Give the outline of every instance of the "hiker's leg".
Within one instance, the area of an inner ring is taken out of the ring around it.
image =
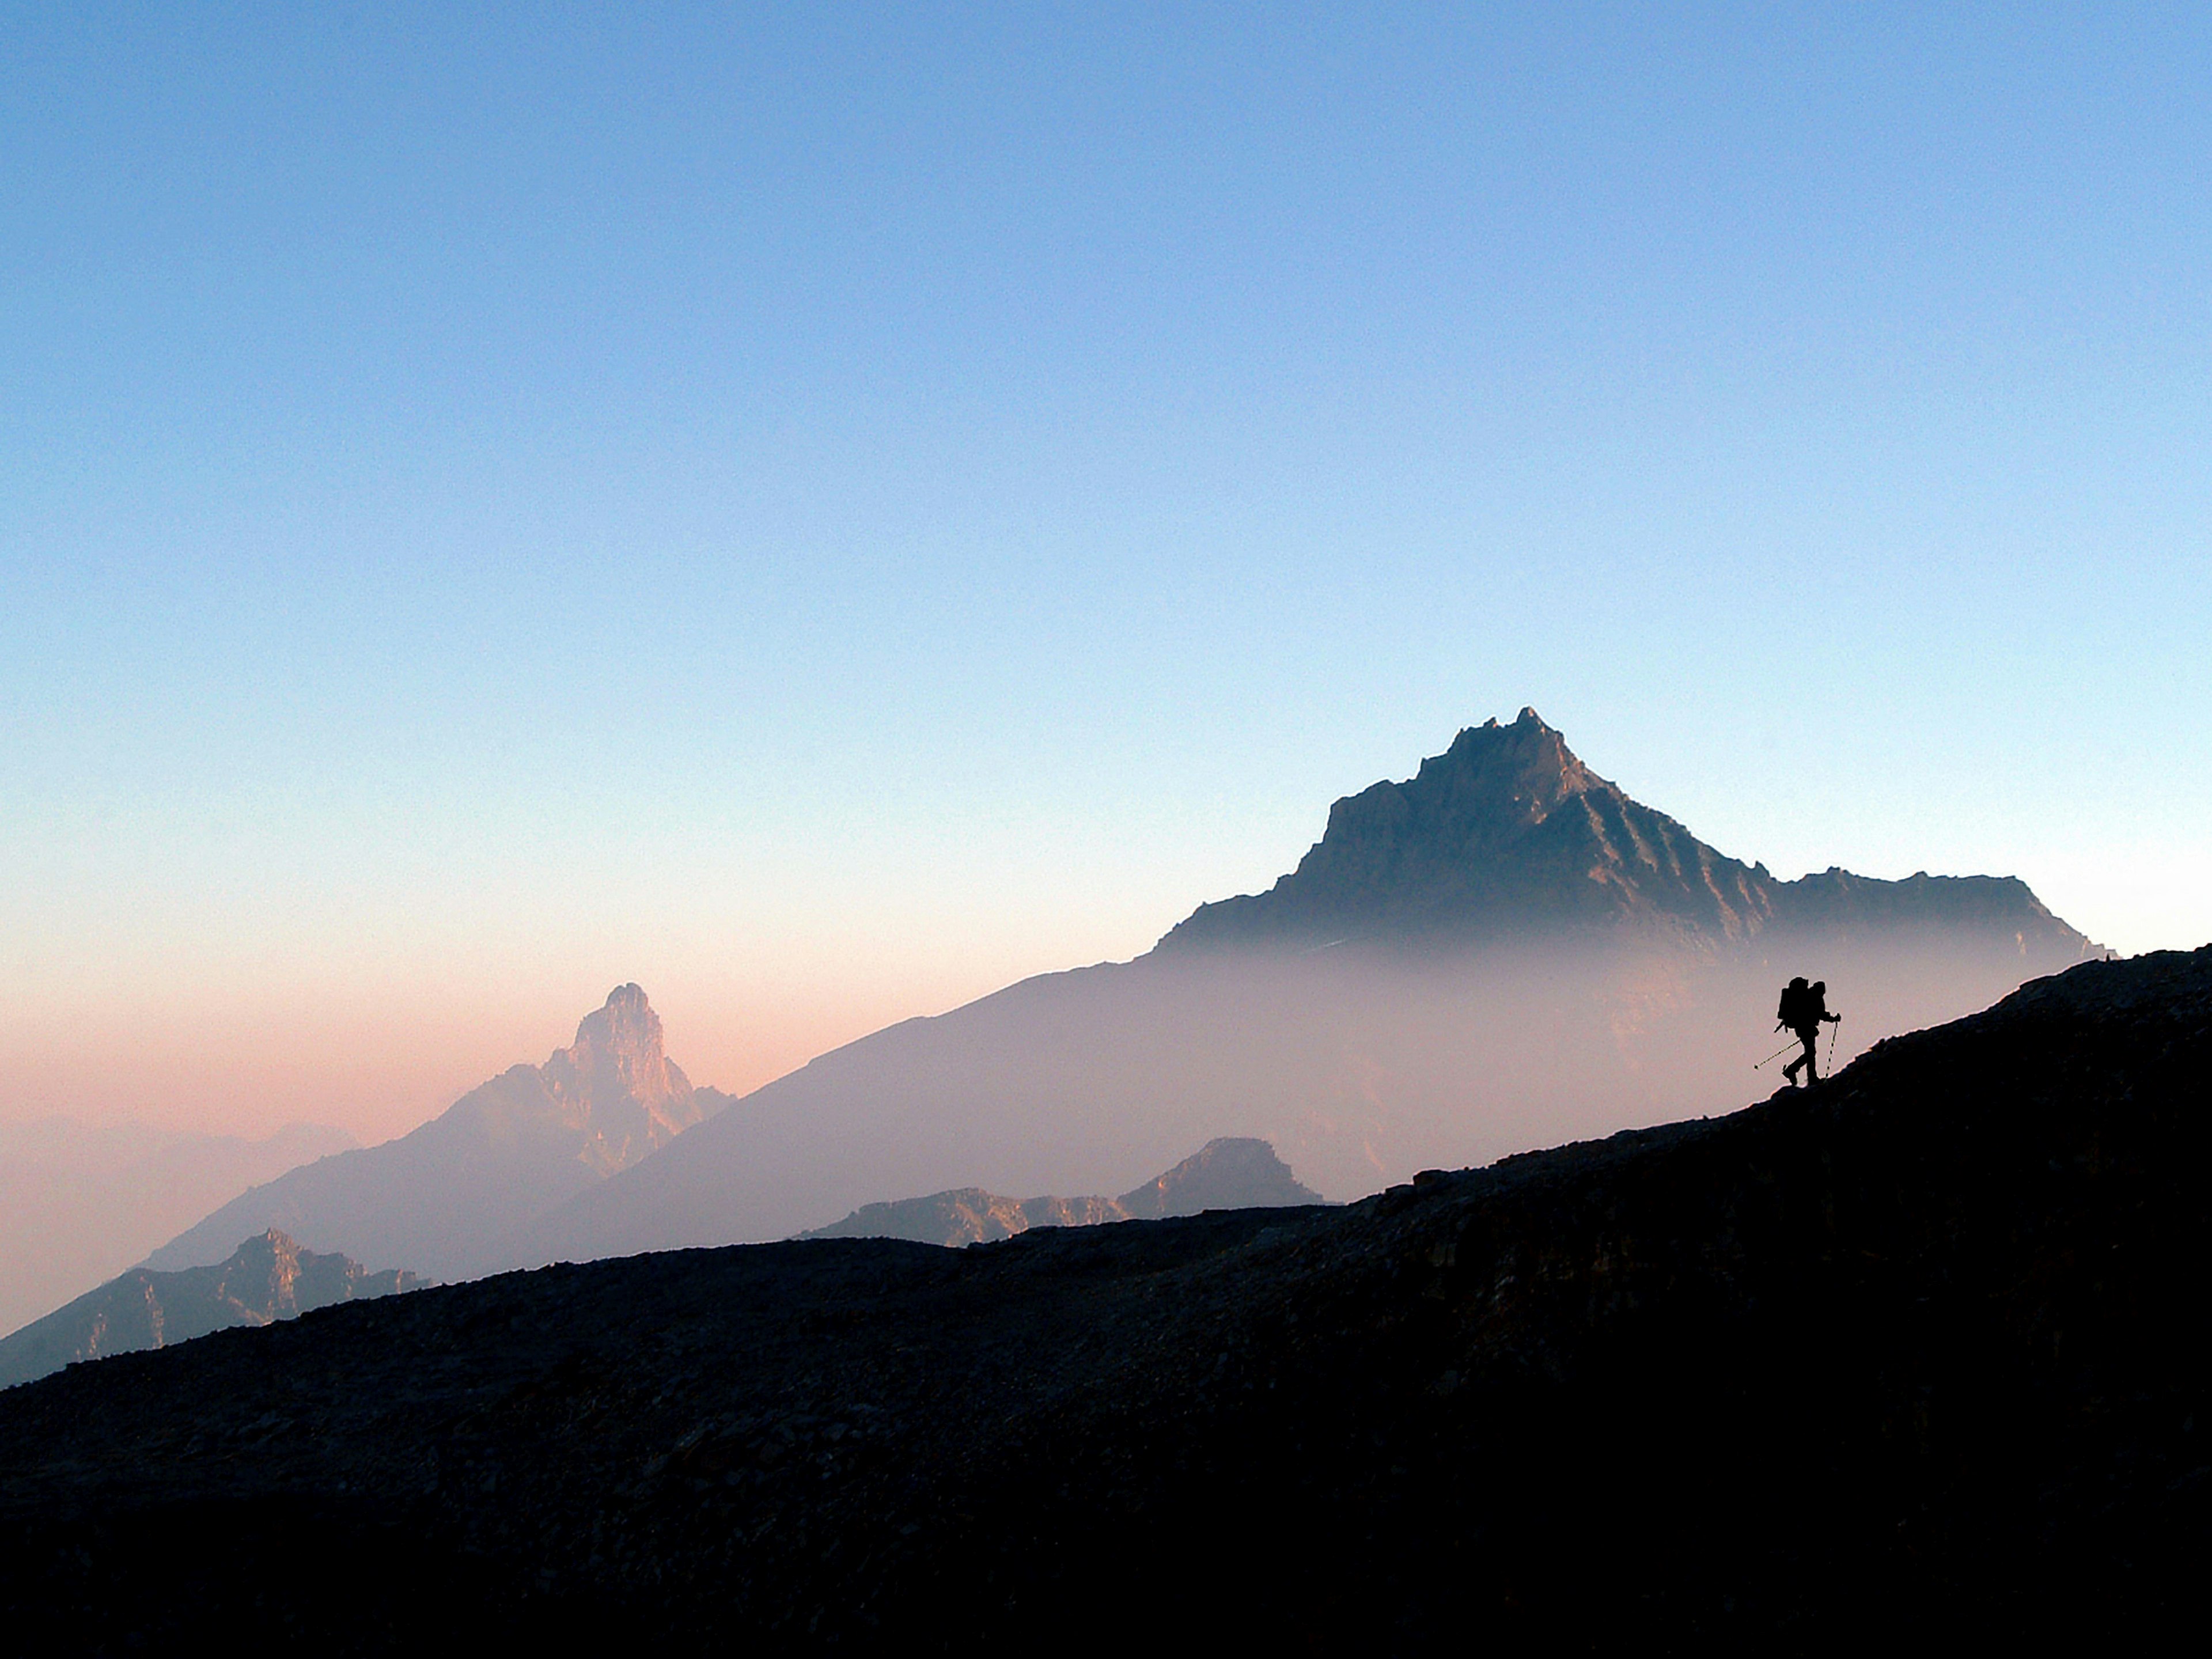
[[[1817,1061],[1818,1032],[1816,1029],[1812,1034],[1800,1034],[1805,1050],[1800,1062],[1805,1069],[1807,1082],[1818,1082]]]

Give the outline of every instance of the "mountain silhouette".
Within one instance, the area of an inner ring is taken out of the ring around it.
[[[1852,1048],[1984,1006],[2027,980],[2097,951],[2015,879],[1929,876],[1887,882],[1836,870],[1789,883],[1716,850],[1596,775],[1530,709],[1512,723],[1468,728],[1407,782],[1378,784],[1334,805],[1321,842],[1268,892],[1202,907],[1138,960],[1038,976],[936,1018],[909,1020],[817,1058],[671,1146],[550,1211],[520,1233],[523,1262],[778,1238],[827,1224],[893,1189],[1114,1192],[1201,1139],[1226,1136],[1268,1140],[1328,1198],[1346,1200],[1428,1168],[1482,1162],[1534,1137],[1570,1138],[1721,1109],[1742,1085],[1782,981],[1796,973],[1826,979]]]
[[[890,1237],[954,1247],[1006,1238],[1037,1227],[1089,1226],[1123,1221],[1198,1214],[1208,1210],[1293,1206],[1322,1203],[1320,1195],[1303,1185],[1263,1139],[1220,1138],[1153,1180],[1115,1198],[1100,1196],[1013,1199],[974,1188],[952,1189],[919,1198],[865,1205],[840,1221],[799,1235],[802,1238]]]
[[[1133,1622],[1216,1650],[1447,1651],[1475,1638],[1509,1652],[1782,1653],[1874,1650],[1910,1636],[1960,1650],[2163,1651],[2202,1607],[2212,1521],[2212,1194],[2202,1176],[2212,1150],[2212,950],[2076,965],[1960,1023],[1888,1040],[1819,1087],[1698,1119],[1418,1177],[1358,1203],[1036,1231],[971,1250],[852,1238],[635,1256],[426,1291],[70,1370],[0,1395],[0,1601],[18,1647],[183,1651],[251,1627],[334,1650],[534,1642],[552,1649],[895,1651],[1127,1643]]]
[[[401,1270],[370,1272],[346,1256],[302,1251],[291,1238],[274,1228],[240,1244],[226,1262],[176,1272],[134,1269],[0,1340],[0,1388],[26,1382],[77,1362],[167,1346],[226,1328],[263,1325],[342,1302],[380,1297],[417,1287],[421,1280]]]
[[[277,1227],[308,1246],[386,1261],[439,1279],[464,1278],[511,1265],[510,1234],[546,1211],[666,1146],[729,1102],[719,1091],[696,1087],[665,1054],[661,1023],[639,986],[626,983],[580,1023],[574,1042],[538,1066],[517,1065],[463,1097],[439,1117],[392,1142],[321,1158],[247,1191],[152,1254],[147,1266],[169,1271],[222,1260],[240,1237]]]

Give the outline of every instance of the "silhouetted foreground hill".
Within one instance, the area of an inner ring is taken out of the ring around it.
[[[1115,1198],[1097,1196],[1015,1199],[975,1188],[951,1189],[922,1197],[865,1205],[835,1224],[799,1235],[802,1238],[889,1237],[954,1247],[1005,1239],[1033,1228],[1096,1225],[1123,1221],[1200,1214],[1206,1210],[1318,1205],[1322,1196],[1303,1185],[1264,1139],[1219,1137],[1158,1177]]]
[[[2203,1550],[2212,1540],[2212,1201],[2206,1187],[2212,950],[2077,967],[1963,1023],[1887,1042],[1826,1086],[1738,1112],[1423,1179],[1356,1205],[1030,1234],[963,1252],[884,1241],[824,1241],[614,1260],[429,1291],[81,1368],[0,1396],[0,1600],[11,1632],[60,1626],[82,1646],[244,1625],[344,1650],[489,1635],[708,1645],[1105,1648],[1160,1638],[1374,1650],[1796,1650],[1958,1640],[1978,1651],[2081,1628],[2114,1651],[2204,1610]]]

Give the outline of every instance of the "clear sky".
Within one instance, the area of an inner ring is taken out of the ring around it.
[[[694,1078],[744,1088],[890,1019],[942,1009],[1030,972],[1136,953],[1200,901],[1267,884],[1318,835],[1328,801],[1442,750],[1457,727],[1534,703],[1594,767],[1727,851],[1778,870],[2016,872],[2086,932],[2128,950],[2212,937],[2212,13],[2201,7],[6,7],[0,14],[0,1117],[60,1111],[253,1128],[304,1115],[390,1133],[511,1060],[541,1058],[620,980],[645,983]]]

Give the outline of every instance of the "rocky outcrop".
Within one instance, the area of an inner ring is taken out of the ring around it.
[[[430,1291],[70,1370],[0,1399],[0,1613],[20,1646],[59,1627],[72,1650],[155,1650],[254,1623],[341,1648],[523,1639],[695,1650],[1126,1644],[1135,1626],[1231,1650],[1692,1652],[1866,1651],[1908,1632],[1963,1649],[2155,1650],[2199,1605],[2212,1528],[2212,1198],[2201,1176],[2212,1152],[2212,950],[2075,968],[1966,1021],[1888,1042],[1830,1082],[1735,1112],[1419,1178],[1355,1205],[1031,1232],[975,1250],[851,1238],[631,1257]]]
[[[633,1165],[726,1105],[730,1097],[693,1085],[664,1052],[661,1023],[639,986],[626,983],[580,1023],[574,1044],[554,1052],[542,1066],[517,1065],[462,1097],[438,1118],[389,1143],[323,1159],[247,1191],[151,1255],[147,1266],[170,1271],[219,1260],[240,1236],[276,1226],[313,1249],[340,1251],[364,1260],[404,1261],[440,1279],[460,1279],[516,1264],[510,1241],[519,1228],[616,1172]]]
[[[27,1382],[75,1363],[167,1346],[226,1328],[265,1325],[338,1303],[395,1294],[422,1285],[419,1276],[396,1268],[372,1273],[348,1257],[301,1250],[286,1234],[273,1228],[245,1242],[221,1264],[172,1273],[134,1269],[0,1341],[0,1387]]]
[[[1221,1137],[1156,1179],[1116,1198],[1102,1197],[1012,1199],[974,1188],[948,1190],[921,1198],[866,1205],[831,1225],[802,1233],[801,1238],[890,1237],[952,1247],[998,1241],[1039,1227],[1079,1227],[1134,1219],[1197,1214],[1205,1211],[1319,1205],[1322,1196],[1300,1183],[1265,1139]]]

